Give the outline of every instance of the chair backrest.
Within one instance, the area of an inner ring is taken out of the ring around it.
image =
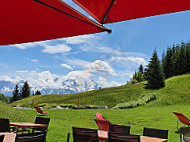
[[[106,121],[106,120],[101,113],[97,112],[96,115],[97,119]]]
[[[10,124],[9,119],[0,119],[0,132],[10,132]]]
[[[49,125],[50,119],[51,118],[40,117],[36,117],[35,122],[35,124],[44,124]]]
[[[109,141],[110,142],[140,142],[140,136],[138,135],[132,135],[118,134],[110,132],[108,133]]]
[[[190,127],[181,127],[180,129],[180,133],[184,135],[188,134],[189,133],[190,135]]]
[[[51,118],[38,117],[36,117],[35,122],[35,124],[44,124],[49,125],[50,119]],[[40,128],[35,128],[36,130],[43,131],[48,129],[46,128],[42,128],[44,127]]]
[[[35,108],[37,112],[42,114],[44,112],[38,107],[33,107]]]
[[[36,133],[22,134],[17,134],[15,142],[45,142],[46,133],[44,132],[38,132]]]
[[[144,127],[143,134],[143,136],[155,137],[159,138],[168,139],[168,130],[163,130],[159,129],[149,128]]]
[[[189,133],[190,135],[190,127],[181,127],[180,130],[180,136],[181,142],[186,141],[184,142],[189,142],[190,140]]]
[[[190,122],[188,118],[181,113],[177,112],[173,112],[177,117],[180,121],[186,125],[190,125]]]
[[[73,142],[98,142],[98,136],[97,131],[96,129],[92,129],[82,128],[73,127],[72,130],[73,128]]]
[[[113,125],[110,123],[109,127],[109,131],[113,133],[120,133],[128,135],[127,134],[129,135],[130,133],[130,129],[131,127],[130,126],[118,125]]]
[[[6,135],[0,135],[0,142],[3,142],[4,140],[4,136]]]
[[[94,119],[94,120],[98,126],[99,128],[99,130],[108,131],[109,130],[109,126],[111,123],[110,122],[106,120],[107,121],[103,120]]]

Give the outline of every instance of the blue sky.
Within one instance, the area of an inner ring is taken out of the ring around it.
[[[46,78],[61,77],[68,77],[72,75],[81,76],[85,73],[92,73],[86,77],[90,79],[92,78],[101,84],[105,87],[122,85],[128,81],[135,70],[137,70],[140,64],[146,65],[151,56],[154,49],[156,48],[160,57],[165,49],[169,46],[183,42],[188,42],[190,39],[190,11],[185,11],[176,13],[156,16],[109,24],[104,25],[104,26],[113,30],[111,34],[105,33],[107,32],[60,39],[47,41],[5,46],[0,46],[0,79],[15,80],[23,79],[27,80],[31,80],[31,84],[37,84],[33,79],[33,83],[31,77],[41,83],[44,83]],[[70,0],[66,0],[66,2],[83,13],[87,14],[70,1]],[[57,84],[55,84],[52,79],[52,86]]]

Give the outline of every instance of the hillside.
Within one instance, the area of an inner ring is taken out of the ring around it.
[[[12,121],[17,122],[21,121],[20,122],[22,121],[25,122],[30,121],[32,122],[34,118],[33,115],[32,115],[29,113],[27,114],[21,110],[17,109],[14,109],[8,105],[1,102],[0,103],[0,118],[6,118],[10,119],[11,123]]]
[[[67,95],[50,95],[32,96],[28,98],[19,101],[12,104],[14,106],[18,104],[22,106],[27,106],[31,105],[30,102],[34,101],[34,105],[43,104],[41,103],[56,104],[56,105],[63,104],[75,104],[75,105],[79,103],[82,106],[92,105],[113,107],[119,103],[122,103],[127,102],[132,100],[136,100],[141,96],[150,93],[155,93],[157,97],[158,98],[154,101],[150,102],[147,106],[161,106],[177,104],[189,104],[190,100],[190,74],[186,74],[188,75],[183,75],[170,78],[166,80],[166,85],[165,87],[158,90],[150,90],[144,89],[145,85],[145,82],[139,83],[132,85],[125,85],[118,87],[108,88],[80,93],[73,94]]]

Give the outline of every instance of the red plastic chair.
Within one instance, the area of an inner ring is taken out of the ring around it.
[[[173,112],[177,117],[178,119],[177,124],[177,128],[179,131],[178,124],[179,121],[184,124],[190,126],[190,120],[185,116],[181,113],[177,112]]]
[[[98,120],[102,120],[106,121],[106,120],[102,115],[102,114],[98,112],[97,111],[96,116],[98,119]]]
[[[109,130],[109,126],[111,123],[109,121],[105,120],[94,119],[94,121],[95,121],[99,128],[99,130],[108,131]]]
[[[38,107],[34,107],[38,113],[43,114],[41,115],[47,114],[47,111],[43,111]]]

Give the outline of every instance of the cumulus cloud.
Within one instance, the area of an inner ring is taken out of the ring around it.
[[[68,46],[63,44],[59,44],[54,46],[50,46],[48,45],[44,47],[46,48],[42,50],[42,52],[50,54],[63,53],[71,51],[71,48]]]
[[[2,76],[0,76],[0,80],[8,81],[13,82],[15,83],[19,81],[20,78],[13,79],[8,76],[4,75]]]
[[[46,87],[53,88],[61,88],[63,87],[60,81],[57,81],[57,79],[59,79],[63,80],[64,76],[59,76],[55,74],[53,74],[49,71],[45,71],[39,72],[32,70],[33,71],[29,71],[25,70],[27,71],[17,71],[16,74],[17,78],[19,78],[19,80],[27,80],[31,87],[32,86],[34,88]]]
[[[122,78],[123,79],[127,79],[128,77],[128,79],[132,78],[132,77],[134,73],[133,71],[119,71],[118,73],[117,71],[117,76]]]
[[[100,76],[98,81],[97,81],[99,85],[101,85],[103,87],[109,87],[120,86],[123,84],[113,81],[108,81],[107,78]]]
[[[31,59],[31,62],[38,62],[38,60],[36,59]]]
[[[61,64],[61,66],[71,70],[72,70],[74,69],[70,66],[66,64]]]
[[[99,74],[103,74],[107,76],[115,76],[116,74],[112,68],[109,64],[105,62],[100,60],[98,60],[94,61],[95,62],[89,64],[85,66],[85,69],[89,72],[96,74],[98,73]]]
[[[82,71],[79,70],[77,71],[73,71],[68,73],[68,74],[64,77],[68,79],[69,78],[73,78],[80,77],[86,80],[89,80],[93,75],[94,77],[94,75],[84,70],[85,71],[80,70]]]

